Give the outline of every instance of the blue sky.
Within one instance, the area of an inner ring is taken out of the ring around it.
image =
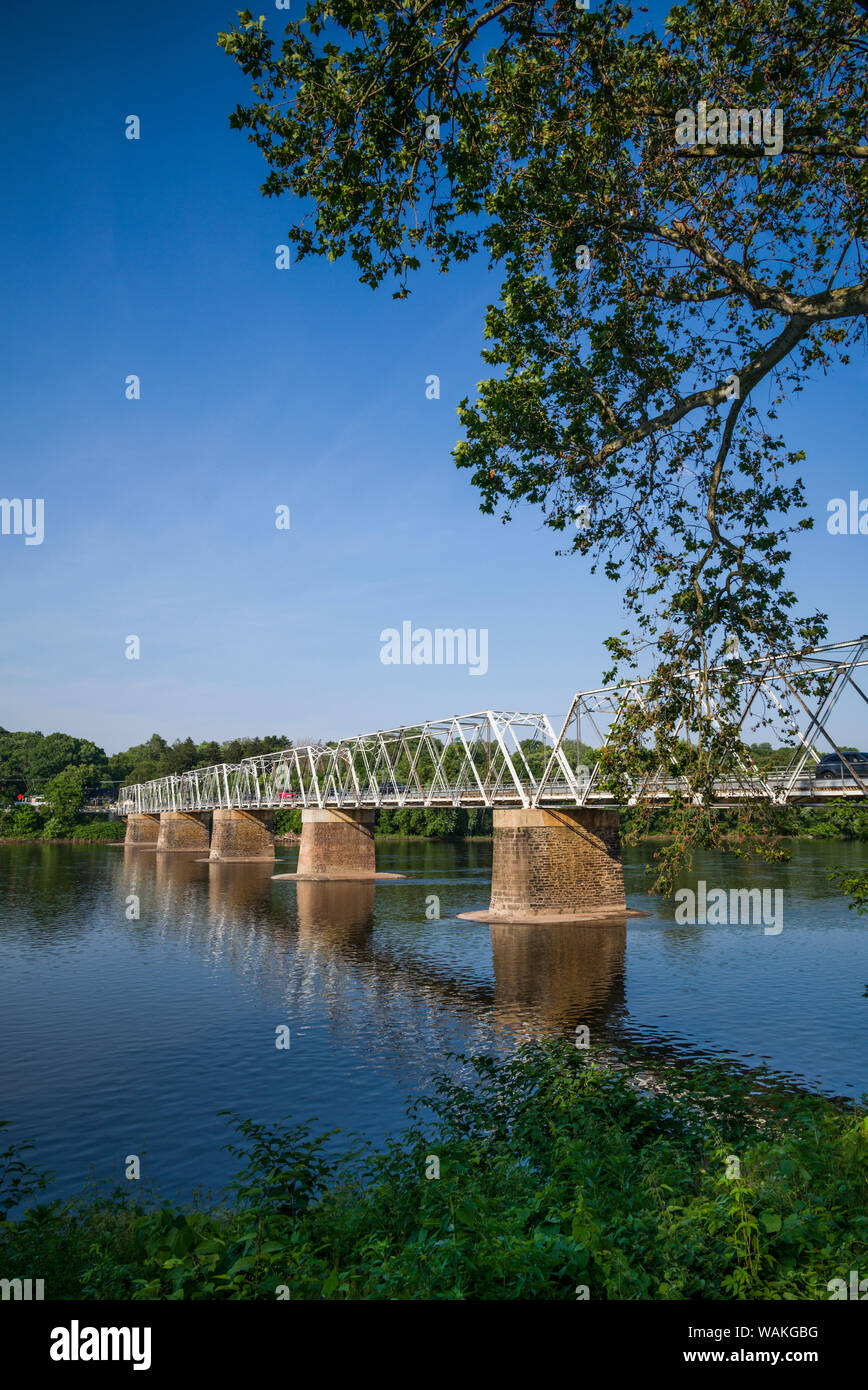
[[[0,60],[4,194],[0,213],[6,317],[0,376],[4,419],[0,496],[45,498],[45,543],[26,548],[21,537],[0,536],[2,726],[72,732],[114,751],[152,734],[200,739],[285,730],[290,737],[332,737],[488,707],[564,712],[573,690],[596,686],[606,662],[601,639],[623,626],[618,593],[580,560],[555,557],[557,539],[531,510],[506,527],[478,511],[475,489],[449,456],[459,434],[456,405],[488,371],[480,359],[484,307],[495,291],[481,263],[417,277],[407,302],[359,284],[350,263],[307,262],[277,272],[273,254],[293,219],[292,203],[261,198],[265,163],[227,119],[248,91],[242,74],[215,44],[236,8],[210,0],[184,6],[156,0],[131,8],[92,2],[75,7],[53,2],[9,16]],[[789,443],[807,449],[808,500],[819,524],[797,547],[792,577],[804,606],[829,611],[832,638],[852,637],[867,628],[864,598],[868,537],[827,535],[826,500],[855,488],[867,494],[868,368],[862,352],[833,378],[811,384],[781,418]],[[384,666],[379,633],[408,619],[417,627],[488,628],[489,671],[476,677],[460,666]],[[130,372],[141,377],[141,400],[126,401],[123,383]],[[140,141],[125,140],[124,120],[132,112],[143,122]],[[127,661],[123,644],[130,633],[141,639],[141,660]],[[275,507],[291,507],[291,530],[275,530]],[[426,400],[425,379],[440,375],[441,399]]]

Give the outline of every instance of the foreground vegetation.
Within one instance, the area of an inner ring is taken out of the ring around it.
[[[619,1066],[559,1041],[523,1046],[506,1061],[461,1058],[461,1079],[438,1078],[432,1095],[411,1105],[407,1130],[377,1151],[357,1142],[343,1148],[308,1124],[262,1125],[236,1120],[231,1151],[241,1165],[226,1205],[209,1209],[93,1192],[73,1202],[30,1205],[23,1217],[0,1223],[0,1263],[5,1277],[43,1277],[48,1298],[135,1299],[577,1299],[828,1299],[830,1281],[868,1268],[868,1122],[851,1109],[818,1097],[761,1092],[754,1080],[722,1067],[655,1068],[653,1082],[643,1082],[637,1063]],[[0,1157],[0,1209],[36,1196],[40,1181],[14,1146]]]

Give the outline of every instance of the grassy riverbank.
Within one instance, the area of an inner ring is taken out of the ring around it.
[[[577,1299],[828,1299],[830,1281],[868,1270],[868,1122],[846,1107],[820,1098],[758,1091],[755,1082],[723,1067],[680,1069],[621,1067],[564,1043],[526,1045],[502,1063],[479,1057],[465,1064],[462,1083],[441,1078],[428,1100],[414,1103],[405,1132],[377,1151],[358,1144],[339,1152],[307,1125],[262,1126],[237,1121],[232,1145],[240,1169],[227,1203],[212,1209],[134,1199],[130,1190],[30,1209],[23,1218],[0,1225],[0,1263],[5,1277],[45,1278],[47,1298],[136,1299]],[[0,1205],[24,1194],[33,1174],[10,1172],[7,1155],[5,1187],[0,1177]]]

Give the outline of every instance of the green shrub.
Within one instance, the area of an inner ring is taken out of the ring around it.
[[[237,1138],[229,1147],[243,1167],[231,1187],[231,1203],[219,1209],[135,1202],[121,1194],[35,1208],[22,1219],[0,1226],[0,1258],[7,1278],[53,1267],[52,1297],[164,1299],[274,1298],[282,1287],[294,1299],[575,1299],[577,1286],[586,1285],[593,1299],[827,1299],[829,1280],[868,1266],[868,1122],[819,1097],[758,1092],[756,1078],[721,1067],[655,1068],[652,1090],[627,1068],[615,1068],[563,1042],[523,1046],[505,1061],[459,1058],[465,1079],[438,1078],[432,1095],[411,1105],[406,1131],[377,1151],[358,1143],[338,1152],[330,1135],[314,1135],[309,1125],[235,1122]]]
[[[300,834],[302,826],[302,811],[300,807],[287,808],[283,807],[275,810],[275,834],[282,835],[290,832]]]
[[[102,820],[95,817],[87,817],[87,819],[75,825],[70,833],[71,837],[76,840],[117,842],[124,841],[126,832],[126,823],[122,820]]]
[[[44,819],[37,809],[27,804],[23,804],[16,807],[11,813],[5,811],[0,817],[0,835],[7,838],[34,838],[39,837],[43,834]]]
[[[492,812],[483,808],[420,807],[386,807],[377,812],[375,824],[375,835],[409,835],[428,838],[462,838],[466,836],[492,834]]]

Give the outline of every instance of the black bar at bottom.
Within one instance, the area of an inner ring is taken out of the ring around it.
[[[352,1376],[377,1370],[377,1378],[423,1378],[428,1385],[440,1365],[444,1374],[466,1373],[469,1360],[494,1362],[521,1349],[522,1361],[544,1374],[557,1350],[587,1368],[667,1373],[676,1367],[703,1375],[709,1366],[781,1369],[804,1365],[828,1376],[856,1364],[864,1347],[868,1295],[853,1301],[733,1303],[674,1302],[476,1303],[468,1308],[414,1300],[411,1293],[406,1302],[220,1302],[166,1303],[0,1302],[4,1363],[20,1374],[98,1375],[100,1371],[142,1377],[191,1372],[199,1377],[213,1373],[225,1382],[233,1373],[249,1376],[311,1374],[312,1363],[331,1378],[342,1361]],[[416,1337],[416,1356],[408,1358],[402,1334]]]

